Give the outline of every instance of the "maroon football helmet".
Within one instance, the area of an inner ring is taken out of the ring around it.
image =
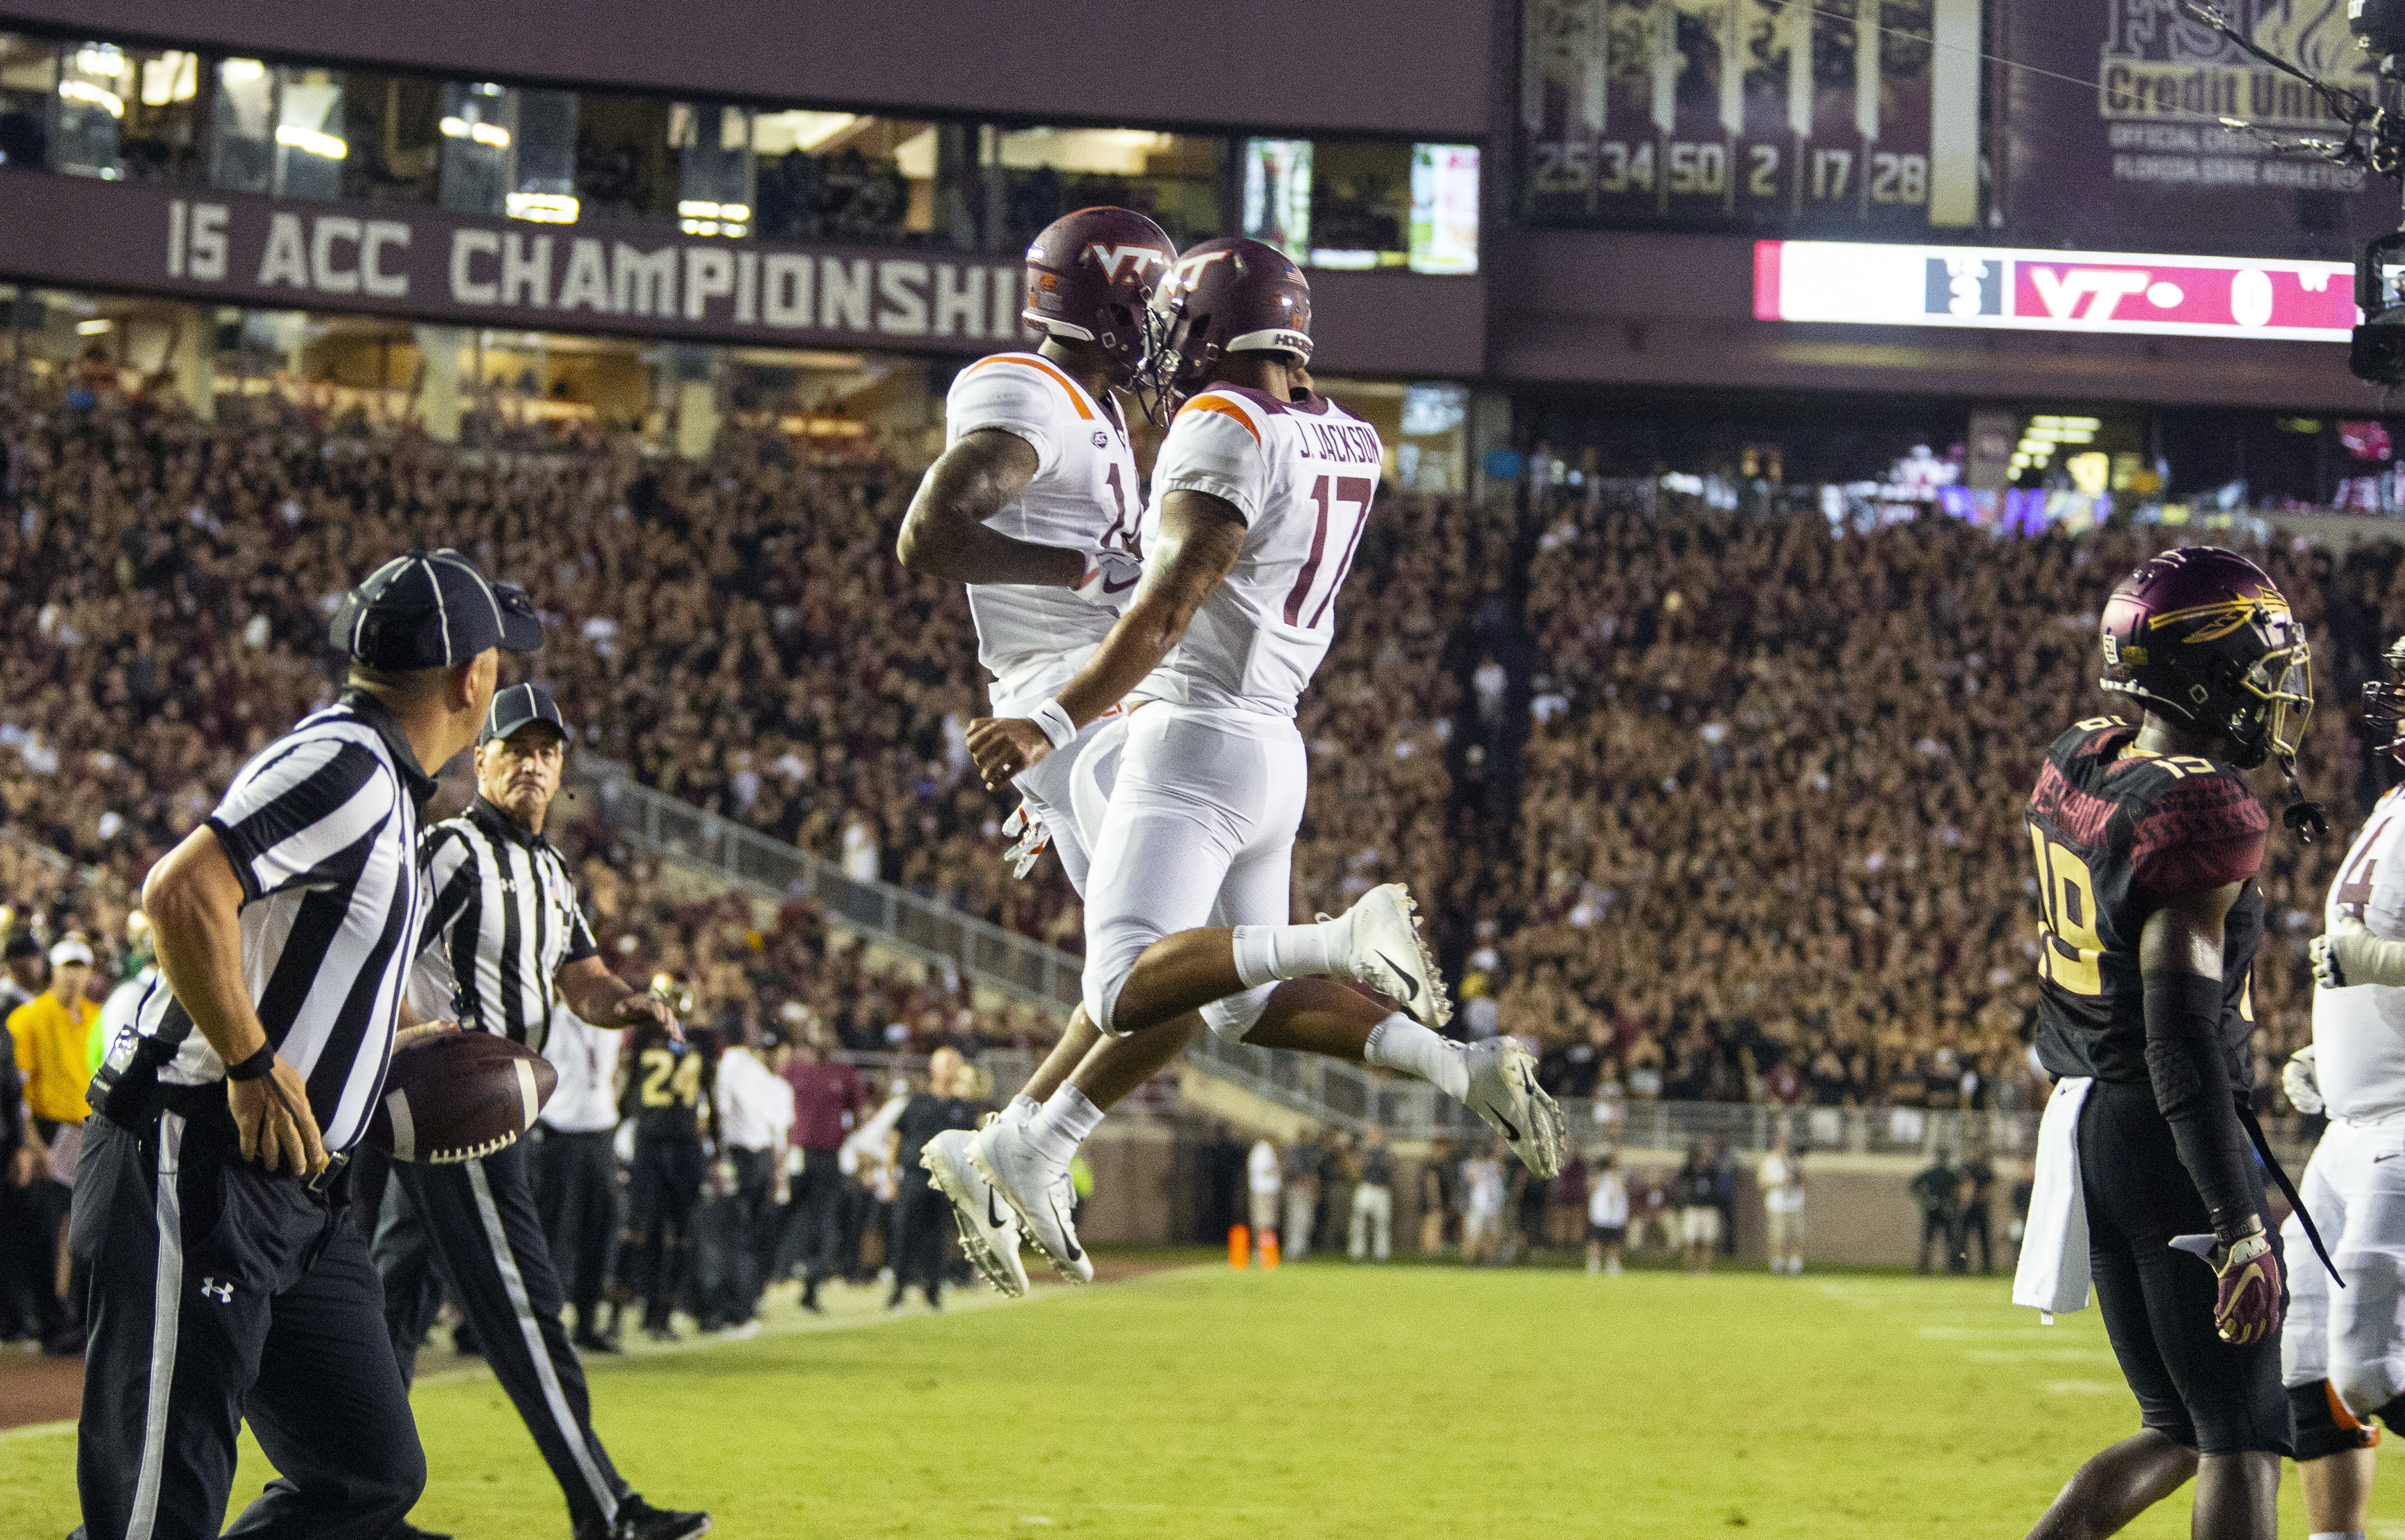
[[[2234,749],[2229,760],[2242,768],[2255,768],[2275,754],[2292,777],[2295,753],[2313,705],[2309,651],[2303,628],[2269,576],[2245,557],[2223,548],[2197,547],[2170,551],[2150,559],[2118,584],[2103,611],[2102,646],[2108,668],[2103,688],[2131,696],[2155,711],[2226,738]]]
[[[1147,362],[1146,304],[1154,287],[1175,256],[1174,245],[1157,223],[1133,210],[1098,205],[1064,215],[1042,231],[1026,251],[1027,291],[1022,318],[1048,334],[1098,344],[1118,367],[1118,385],[1133,383]]]
[[[1153,397],[1169,409],[1202,386],[1226,354],[1249,351],[1282,351],[1307,364],[1312,355],[1310,286],[1296,264],[1272,245],[1248,238],[1221,238],[1196,245],[1174,262],[1169,280],[1155,287],[1151,300],[1151,321],[1156,339],[1150,371]]]

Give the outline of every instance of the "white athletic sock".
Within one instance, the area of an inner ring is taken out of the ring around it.
[[[2352,1531],[2350,1532],[2314,1532],[2309,1540],[2366,1540],[2366,1531]]]
[[[1103,1121],[1104,1114],[1076,1085],[1064,1084],[1042,1107],[1027,1127],[1028,1138],[1039,1153],[1059,1166],[1066,1167],[1080,1145]]]
[[[1348,972],[1345,960],[1351,949],[1350,912],[1344,917],[1310,924],[1235,927],[1231,934],[1234,961],[1239,979],[1249,988],[1280,981],[1309,977],[1343,975]]]
[[[1401,1012],[1395,1012],[1372,1029],[1364,1050],[1365,1060],[1371,1065],[1399,1070],[1432,1084],[1457,1100],[1466,1098],[1470,1073],[1462,1050]]]
[[[1023,1127],[1031,1125],[1044,1105],[1023,1092],[1013,1097],[1004,1112],[1004,1119],[1016,1122]]]

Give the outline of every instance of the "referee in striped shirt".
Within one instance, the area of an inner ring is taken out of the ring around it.
[[[541,833],[560,783],[570,734],[550,693],[540,685],[523,683],[496,694],[473,757],[479,796],[466,812],[429,830],[423,844],[433,899],[410,990],[416,1014],[500,1034],[541,1052],[557,1001],[595,1026],[672,1025],[664,1004],[613,977],[599,956],[565,862]],[[710,1528],[708,1514],[657,1509],[630,1492],[591,1426],[587,1385],[561,1317],[563,1295],[534,1196],[527,1144],[518,1141],[493,1155],[451,1165],[395,1165],[374,1245],[396,1358],[406,1380],[440,1298],[435,1274],[468,1318],[482,1351],[546,1460],[566,1498],[577,1540],[689,1540]]]
[[[77,1169],[72,1247],[91,1279],[77,1469],[85,1540],[215,1540],[223,1522],[244,1420],[280,1475],[240,1517],[233,1533],[274,1540],[382,1540],[415,1503],[426,1471],[404,1386],[385,1344],[379,1284],[359,1229],[347,1221],[345,1158],[381,1093],[424,913],[417,809],[435,786],[428,772],[471,744],[491,704],[501,651],[538,648],[542,626],[516,591],[496,587],[457,552],[418,550],[378,567],[338,609],[331,639],[351,658],[346,689],[246,765],[211,816],[151,871],[144,892],[162,973],[110,1049],[90,1096],[95,1112]]]

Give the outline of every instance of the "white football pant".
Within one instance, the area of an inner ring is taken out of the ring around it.
[[[2290,1389],[2327,1378],[2354,1415],[2363,1421],[2405,1392],[2405,1322],[2400,1322],[2400,1274],[2405,1274],[2405,1115],[2370,1124],[2333,1120],[2307,1167],[2299,1189],[2346,1284],[2336,1289],[2294,1216],[2283,1227],[2291,1305],[2282,1334],[2283,1380]]]
[[[1206,926],[1282,925],[1290,921],[1291,852],[1308,792],[1306,749],[1291,719],[1231,709],[1188,707],[1155,701],[1130,712],[1115,785],[1105,788],[1090,774],[1076,777],[1077,822],[1094,833],[1086,904],[1087,961],[1083,979],[1085,1010],[1100,1030],[1116,1035],[1114,1011],[1120,991],[1142,952],[1168,935]],[[1221,1038],[1239,1042],[1259,1019],[1273,983],[1204,1007],[1205,1023]]]

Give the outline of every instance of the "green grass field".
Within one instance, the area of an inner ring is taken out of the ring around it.
[[[776,1330],[752,1341],[635,1357],[595,1372],[597,1421],[624,1471],[655,1501],[710,1507],[729,1537],[1014,1536],[1688,1536],[1739,1528],[1763,1537],[2019,1536],[2081,1459],[2136,1425],[2094,1311],[2046,1327],[2007,1305],[2004,1280],[1641,1272],[1606,1281],[1561,1270],[1364,1269],[1316,1262],[1263,1276],[1199,1266],[1031,1301],[868,1322],[865,1291],[845,1302],[857,1329]],[[433,1476],[416,1520],[471,1540],[566,1540],[565,1508],[498,1387],[473,1370],[421,1382],[415,1402]],[[71,1431],[0,1435],[0,1537],[57,1537],[74,1524]],[[2405,1536],[2405,1468],[2375,1505],[2374,1535]],[[2126,1533],[2162,1540],[2187,1533],[2185,1493]],[[2285,1533],[2303,1533],[2293,1470],[2284,1485]],[[244,1462],[236,1506],[265,1477],[254,1449]]]

